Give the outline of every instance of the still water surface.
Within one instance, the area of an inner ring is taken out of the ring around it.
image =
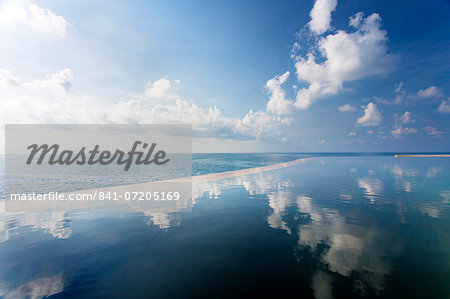
[[[103,214],[62,212],[14,214],[0,212],[0,298],[36,297],[147,297],[195,297],[264,296],[314,298],[390,297],[429,298],[450,298],[450,208],[450,160],[445,158],[394,158],[390,156],[316,157],[283,169],[193,185],[194,205],[190,213],[165,213]],[[226,157],[216,157],[209,161],[198,162],[208,169],[207,163],[215,163],[217,168],[230,167]],[[248,157],[235,163],[249,163]]]

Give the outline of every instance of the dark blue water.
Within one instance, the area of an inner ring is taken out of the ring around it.
[[[134,297],[138,298],[225,297],[376,298],[450,298],[450,208],[450,160],[446,158],[395,158],[389,155],[377,156],[339,156],[333,155],[315,157],[299,164],[282,169],[193,185],[195,203],[190,213],[151,213],[115,214],[59,212],[47,213],[0,214],[0,296],[4,298],[36,297]],[[194,156],[194,169],[226,171],[287,161],[299,155],[231,155],[216,156],[208,155]]]

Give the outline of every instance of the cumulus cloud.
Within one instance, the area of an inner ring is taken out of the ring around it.
[[[400,118],[402,123],[406,123],[413,122],[412,113],[408,111],[406,111]]]
[[[393,117],[396,122],[406,124],[406,123],[410,123],[415,121],[413,115],[410,111],[407,111],[402,114],[394,114]]]
[[[20,84],[21,80],[19,77],[13,75],[9,70],[1,69],[0,70],[0,87],[13,86],[17,86]]]
[[[236,127],[239,131],[253,136],[260,137],[265,133],[270,135],[272,130],[278,131],[281,125],[289,124],[292,120],[291,118],[275,116],[263,111],[258,111],[254,112],[250,109],[249,113],[247,113],[243,119],[238,121]]]
[[[396,126],[391,132],[393,138],[398,139],[404,136],[404,135],[415,134],[419,131],[418,130],[414,128],[404,127],[400,126]]]
[[[338,107],[338,111],[341,112],[350,112],[355,110],[356,108],[350,105],[350,104],[346,104],[342,106],[340,106]]]
[[[334,11],[337,5],[337,0],[317,0],[315,3],[313,8],[310,13],[311,20],[308,24],[311,31],[316,34],[321,34],[325,32],[330,28],[331,18],[331,12]]]
[[[11,28],[20,26],[24,26],[30,28],[34,31],[43,34],[65,36],[68,26],[71,24],[62,16],[57,15],[48,9],[44,9],[34,4],[27,4],[27,1],[8,0],[0,4],[0,27],[6,27]]]
[[[427,126],[424,128],[428,135],[433,136],[441,137],[444,133],[444,132],[438,130],[437,128],[429,126]]]
[[[286,114],[292,111],[293,106],[293,102],[287,99],[286,98],[285,92],[281,85],[286,82],[291,72],[287,71],[282,76],[276,76],[268,81],[267,80],[266,87],[271,95],[268,103],[267,104],[267,110],[274,113],[279,114]]]
[[[152,83],[149,81],[147,84],[147,88],[144,93],[145,93],[145,95],[151,98],[164,99],[172,99],[177,98],[174,88],[171,83],[168,79],[164,77]]]
[[[26,81],[6,70],[0,70],[0,104],[2,108],[0,112],[0,123],[131,123],[135,124],[146,123],[192,123],[195,136],[226,138],[245,138],[249,139],[270,137],[281,138],[279,128],[292,120],[266,111],[255,111],[251,110],[241,119],[222,116],[221,111],[215,107],[205,109],[190,101],[184,99],[173,86],[176,81],[171,81],[167,78],[162,78],[149,85],[143,94],[114,103],[109,103],[103,99],[90,95],[79,94],[71,89],[73,77],[71,69],[65,69],[38,79]],[[165,100],[154,103],[151,98],[156,98]]]
[[[450,113],[450,100],[445,100],[441,102],[441,103],[437,109],[437,111],[438,111],[442,113]]]
[[[435,86],[431,86],[423,90],[419,90],[414,97],[419,98],[425,98],[438,97],[442,97],[443,95],[440,90],[440,89]]]
[[[370,103],[366,106],[361,107],[364,108],[364,112],[363,116],[359,117],[356,122],[360,125],[365,126],[378,126],[381,122],[382,118],[382,114],[381,113],[377,108],[376,104]]]
[[[295,65],[297,73],[298,80],[306,82],[309,86],[298,90],[296,98],[295,106],[300,109],[306,109],[314,102],[318,99],[327,96],[336,94],[343,90],[343,82],[357,80],[372,75],[383,73],[388,71],[394,57],[388,54],[388,49],[386,43],[388,39],[386,31],[381,29],[381,17],[375,13],[365,18],[361,12],[350,18],[349,25],[353,28],[354,32],[348,32],[341,30],[323,37],[318,38],[315,47],[317,48],[319,55],[314,51],[310,51],[305,57],[296,57],[297,61]]]
[[[76,96],[70,93],[71,83],[73,75],[70,69],[64,69],[55,73],[48,75],[43,78],[29,81],[23,81],[20,77],[13,75],[9,70],[0,70],[0,91],[2,95],[0,99],[0,103],[2,107],[0,111],[0,119],[2,123],[91,123],[89,114],[97,113],[96,108],[99,104],[89,105],[86,98],[81,96]]]

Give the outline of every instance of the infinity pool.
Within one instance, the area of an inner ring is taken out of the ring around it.
[[[390,297],[429,298],[450,298],[450,169],[449,158],[397,158],[385,156],[354,157],[315,157],[286,168],[197,184],[193,186],[194,204],[192,212],[174,213],[95,214],[66,212],[13,214],[0,212],[0,295],[4,298],[31,297],[141,297],[235,297],[262,296],[312,298]]]

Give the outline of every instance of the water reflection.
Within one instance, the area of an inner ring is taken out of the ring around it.
[[[418,173],[417,169],[411,168],[407,168],[403,167],[400,165],[396,164],[392,169],[392,173],[398,177],[402,178],[405,177],[414,177],[418,175]]]
[[[151,225],[152,224],[157,226],[161,229],[167,229],[174,225],[173,224],[173,222],[171,226],[171,222],[170,215],[167,213],[144,213],[145,216],[149,217],[147,224]],[[176,224],[179,225],[179,223]]]
[[[440,218],[442,215],[446,207],[448,207],[450,203],[450,191],[444,191],[440,193],[441,199],[442,200],[438,200],[435,202],[431,201],[422,203],[420,210],[424,216],[426,216],[434,218]]]
[[[267,195],[270,213],[266,220],[270,228],[283,230],[290,235],[297,235],[298,245],[297,249],[298,256],[303,256],[305,251],[309,251],[316,259],[316,265],[311,278],[311,286],[317,298],[331,298],[333,292],[332,283],[336,274],[354,278],[353,291],[361,296],[365,296],[371,292],[376,294],[385,289],[385,281],[392,268],[391,260],[401,252],[403,245],[402,239],[390,232],[375,227],[350,224],[346,216],[341,214],[338,210],[316,205],[314,198],[306,194],[296,196],[293,189],[294,185],[291,180],[282,178],[271,172],[254,177],[243,177],[223,182],[211,182],[197,193],[207,192],[210,198],[220,198],[221,190],[231,186],[242,185],[250,195],[263,194]],[[383,200],[383,182],[380,178],[372,177],[357,178],[357,186],[363,190],[361,195],[370,200],[372,204],[377,200]],[[418,171],[414,169],[405,169],[395,164],[391,171],[397,177],[404,178],[418,175]],[[341,192],[338,198],[348,203],[352,201],[352,195]],[[411,182],[404,181],[404,192],[411,192]],[[298,227],[287,224],[299,219],[304,219]],[[298,213],[291,216],[288,212],[290,208],[296,208]],[[429,206],[427,213],[434,218],[438,213],[431,213]],[[398,209],[400,219],[404,219],[400,209]],[[374,171],[368,170],[369,174],[374,175]],[[357,172],[353,168],[351,173]]]
[[[269,227],[283,231],[290,235],[297,236],[298,244],[297,251],[298,261],[301,265],[306,251],[310,252],[315,258],[315,264],[311,279],[311,287],[316,298],[331,298],[333,293],[333,282],[338,274],[353,280],[353,293],[364,297],[370,294],[377,295],[386,288],[386,279],[391,273],[393,260],[402,253],[404,242],[400,236],[392,232],[373,226],[350,223],[348,215],[342,214],[339,210],[326,206],[317,205],[313,196],[307,194],[296,195],[295,184],[289,179],[285,179],[272,173],[268,173],[256,177],[241,178],[237,180],[210,184],[206,189],[213,198],[220,198],[221,190],[231,185],[242,185],[250,195],[263,194],[267,196],[270,213],[266,220]],[[373,177],[356,178],[357,185],[362,191],[356,198],[366,197],[372,205],[379,200],[379,206],[392,203],[394,199],[387,197],[384,193],[384,182],[389,183],[396,180],[402,182],[402,191],[411,193],[413,189],[413,182],[406,179],[419,176],[419,171],[413,167],[406,168],[397,164],[384,169],[394,175],[393,180],[385,174],[375,177],[375,171],[369,169],[368,173]],[[416,204],[423,215],[435,218],[440,217],[442,210],[446,206],[438,205],[432,200],[425,203],[415,202],[412,207]],[[405,205],[401,202],[395,202],[397,217],[400,223],[405,223]],[[426,178],[435,178],[443,172],[443,166],[429,167],[426,173]],[[336,199],[346,203],[352,203],[353,197],[347,190],[341,190]],[[440,193],[443,199],[442,203],[450,204],[450,194],[447,190]],[[291,208],[298,210],[296,214],[288,213]],[[288,225],[299,221],[300,225]],[[357,173],[352,167],[350,173]]]
[[[316,206],[312,198],[300,195],[297,200],[299,212],[310,216],[310,223],[299,226],[298,231],[298,242],[300,251],[307,250],[317,257],[319,263],[317,267],[319,274],[317,279],[321,277],[327,281],[331,281],[331,277],[323,278],[328,275],[320,269],[326,269],[330,272],[337,273],[346,277],[355,276],[359,277],[358,288],[363,289],[372,288],[378,292],[384,289],[384,279],[390,272],[391,266],[389,261],[385,259],[386,255],[391,258],[400,252],[402,245],[400,240],[390,233],[376,228],[359,225],[349,224],[345,216],[336,210]]]
[[[441,166],[432,166],[434,167],[429,167],[427,172],[426,175],[427,178],[434,178],[438,176],[438,175],[444,171],[444,168]]]
[[[5,299],[28,298],[43,298],[51,296],[62,292],[64,288],[63,273],[60,273],[55,275],[46,277],[39,278],[16,287],[12,288],[5,284],[0,286],[0,296]]]
[[[333,298],[332,293],[333,295],[332,282],[333,280],[331,275],[323,271],[319,270],[313,274],[312,279],[311,287],[313,291],[315,298],[320,299],[324,299]]]
[[[373,203],[382,193],[382,191],[383,185],[381,180],[377,178],[360,178],[362,179],[358,179],[358,184],[359,188],[365,189],[364,193],[366,197],[367,198]]]
[[[289,191],[279,190],[276,192],[272,192],[267,195],[269,202],[269,206],[273,212],[268,216],[267,221],[270,227],[272,228],[285,230],[289,234],[293,233],[285,221],[283,219],[287,213],[287,209],[292,206],[292,198],[294,195]]]
[[[55,212],[33,213],[11,213],[3,212],[0,217],[0,242],[5,242],[13,235],[17,235],[20,228],[23,227],[29,227],[33,230],[40,230],[56,238],[63,239],[69,238],[72,232],[71,225],[71,221],[68,216],[67,212]]]
[[[403,255],[411,244],[404,230],[410,229],[413,235],[423,220],[445,220],[450,202],[450,191],[448,187],[448,169],[444,165],[436,165],[429,161],[422,165],[415,165],[374,161],[370,163],[353,159],[342,160],[330,158],[325,164],[322,160],[310,160],[303,164],[279,170],[193,184],[193,199],[194,205],[192,213],[158,213],[143,210],[133,214],[100,215],[90,214],[74,214],[68,212],[38,213],[0,213],[0,240],[6,247],[12,239],[19,240],[25,228],[34,232],[39,231],[51,239],[69,241],[76,236],[77,229],[73,224],[86,216],[98,221],[101,217],[131,218],[146,224],[145,228],[160,240],[167,236],[170,244],[196,236],[200,242],[206,242],[212,255],[232,245],[220,243],[215,247],[207,242],[229,234],[237,241],[240,237],[248,239],[256,234],[262,234],[266,238],[276,236],[275,242],[291,247],[289,254],[296,265],[299,280],[306,280],[315,298],[331,298],[336,295],[338,287],[344,285],[350,288],[343,297],[380,295],[389,288],[389,279],[395,271],[396,259]],[[12,283],[6,275],[1,277],[4,281],[0,286],[0,296],[5,298],[24,297],[44,297],[62,292],[71,282],[64,281],[62,272],[55,275],[44,271],[40,278]],[[99,246],[107,253],[111,244],[104,240],[113,240],[122,246],[134,241],[130,236],[151,242],[138,233],[124,229],[109,239],[102,237],[106,247]],[[252,212],[251,218],[237,217],[231,221],[236,231],[228,232],[221,223],[245,209],[250,210],[261,205],[263,212]],[[213,220],[202,226],[207,208],[218,202],[230,202],[220,208],[231,212],[217,212],[212,215]],[[184,228],[188,233],[184,237],[176,234],[182,230],[173,228]],[[264,228],[252,231],[255,224],[261,222]],[[214,259],[214,267],[219,267],[222,261]],[[150,257],[142,253],[144,262]],[[133,246],[132,253],[140,251]],[[200,227],[195,227],[192,223],[200,223]],[[164,268],[173,266],[162,263]],[[21,279],[19,274],[14,279]]]

